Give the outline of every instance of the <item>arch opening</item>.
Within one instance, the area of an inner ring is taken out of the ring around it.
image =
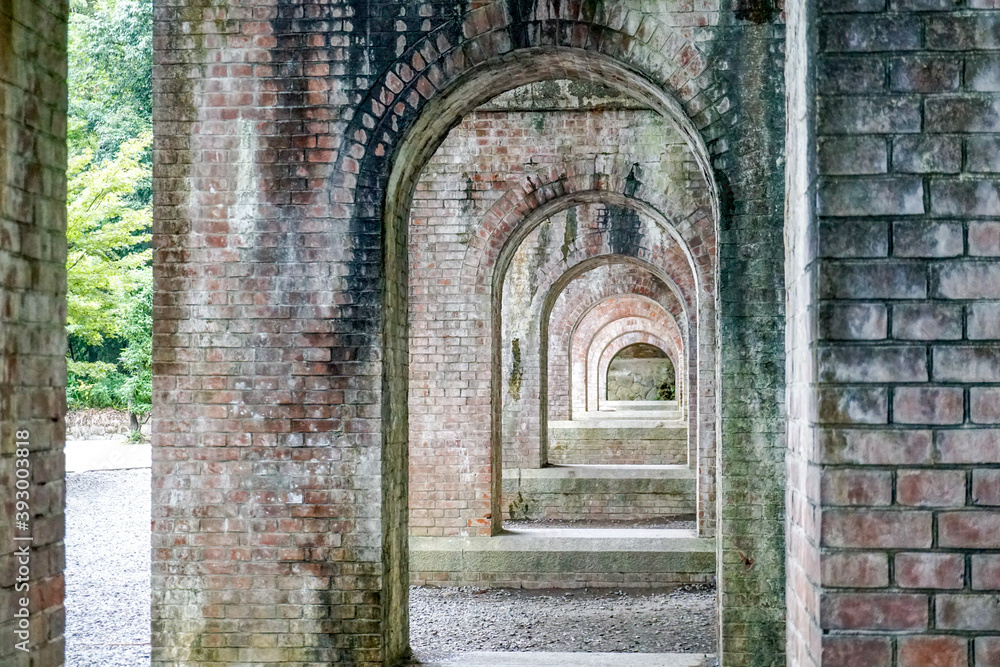
[[[603,231],[606,246],[581,244],[577,250],[562,248],[563,258],[546,265],[541,279],[547,287],[533,305],[535,327],[548,327],[548,315],[563,288],[589,266],[618,263],[649,267],[676,305],[680,323],[671,316],[675,338],[694,337],[698,322],[710,320],[714,307],[714,271],[704,255],[692,252],[690,242],[704,232],[702,219],[714,220],[715,197],[710,178],[705,181],[703,204],[685,209],[675,206],[668,195],[633,187],[635,164],[605,170],[591,157],[592,167],[574,183],[575,167],[553,175],[525,174],[519,182],[504,179],[493,210],[477,206],[477,199],[488,197],[497,180],[488,182],[470,172],[458,202],[448,203],[477,225],[467,225],[459,233],[469,249],[461,259],[455,253],[442,262],[414,255],[414,233],[430,239],[438,221],[428,212],[434,190],[423,185],[424,168],[447,146],[452,132],[461,132],[466,116],[482,105],[483,92],[473,103],[459,95],[442,107],[447,113],[423,115],[408,135],[447,130],[440,139],[412,148],[408,137],[396,155],[385,209],[387,266],[408,266],[409,312],[434,313],[441,303],[454,304],[473,294],[494,316],[481,319],[468,312],[460,325],[446,333],[429,318],[410,322],[410,511],[411,540],[450,535],[488,536],[501,534],[503,516],[514,516],[503,489],[504,435],[503,401],[527,390],[526,378],[535,378],[534,409],[539,411],[539,440],[545,441],[544,379],[547,354],[544,331],[530,348],[520,335],[505,341],[500,333],[515,318],[504,315],[504,296],[519,250],[555,218],[584,207],[629,215],[660,235],[657,244],[636,247],[628,255],[615,252],[614,224]],[[430,379],[443,366],[464,388],[456,394],[442,394]],[[675,355],[691,354],[690,372],[698,377],[697,345],[678,343]],[[702,163],[691,151],[692,138],[675,123],[673,129],[693,163]],[[388,255],[397,250],[403,237],[411,249],[408,262],[391,262]],[[414,273],[432,265],[443,271],[434,282],[414,280]],[[441,335],[465,348],[456,354],[428,341]],[[449,466],[459,471],[454,481],[432,480]],[[397,303],[398,284],[389,278],[385,297]],[[664,101],[655,112],[674,123],[670,105]],[[535,469],[548,463],[544,446],[539,446]],[[459,489],[472,490],[463,501],[447,495]],[[681,446],[686,463],[688,452],[686,425]],[[714,249],[714,241],[701,239],[695,246]],[[455,503],[454,511],[436,512],[447,503]],[[414,337],[424,337],[423,347],[414,349]],[[671,265],[657,264],[656,258],[669,257]],[[399,232],[403,222],[410,227],[406,237]],[[433,444],[447,442],[446,454]],[[435,402],[439,410],[422,410]],[[415,454],[414,446],[432,454]],[[443,441],[438,435],[445,430],[451,431]]]
[[[632,343],[615,353],[608,365],[605,377],[605,396],[608,401],[676,401],[676,374],[674,362],[666,351],[651,343]]]

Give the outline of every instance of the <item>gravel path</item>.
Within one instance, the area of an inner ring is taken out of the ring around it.
[[[513,651],[666,652],[715,653],[715,590],[709,587],[685,587],[672,592],[650,592],[578,590],[549,590],[545,591],[411,588],[411,644],[418,661],[442,660],[467,651]],[[142,667],[150,664],[150,540],[149,469],[87,472],[67,475],[66,542],[66,664],[70,667]]]
[[[70,667],[137,667],[150,664],[150,470],[99,471],[67,474],[66,538],[66,664]]]
[[[450,658],[463,651],[518,651],[522,650],[669,653],[715,653],[715,591],[713,587],[689,586],[670,592],[641,593],[624,591],[566,590],[527,591],[506,589],[490,590],[467,588],[411,588],[410,639],[416,664]]]

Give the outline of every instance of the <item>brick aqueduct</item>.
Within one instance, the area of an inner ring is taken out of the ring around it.
[[[990,0],[761,0],[155,0],[155,286],[152,584],[154,664],[394,664],[408,648],[407,583],[641,586],[718,578],[721,662],[727,667],[779,665],[998,667],[1000,661],[1000,284],[1000,9]],[[63,604],[66,0],[1,0],[0,10],[0,359],[2,664],[21,664],[11,641],[15,570],[11,526],[16,432],[28,430],[33,460],[33,666],[62,664]],[[697,516],[696,556],[686,569],[652,551],[617,573],[563,562],[556,569],[487,571],[473,546],[507,538],[500,522],[512,518],[637,518],[666,514]],[[609,366],[619,352],[640,343],[663,351],[676,369],[669,429],[608,400]],[[656,493],[621,493],[599,480],[552,477],[585,463],[656,463],[677,474]]]

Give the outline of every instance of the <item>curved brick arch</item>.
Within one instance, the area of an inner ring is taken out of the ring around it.
[[[549,302],[585,263],[623,261],[644,261],[679,284],[690,313],[697,313],[698,343],[688,347],[698,360],[694,365],[697,375],[691,386],[699,388],[687,394],[694,404],[688,415],[693,428],[689,428],[689,450],[693,449],[698,462],[700,527],[709,535],[714,518],[715,394],[715,354],[702,354],[703,342],[714,341],[715,299],[700,289],[696,274],[667,222],[643,203],[612,193],[595,193],[638,215],[644,232],[626,246],[631,255],[616,255],[607,228],[596,225],[585,235],[579,222],[576,238],[563,254],[549,255],[537,272],[538,313],[542,327],[537,354],[531,349],[521,348],[524,373],[519,404],[513,407],[495,382],[494,427],[503,447],[505,460],[544,463],[547,459],[547,386],[548,348],[540,342],[545,340]],[[497,282],[502,285],[504,272],[516,251],[512,246],[516,239],[523,243],[541,232],[541,221],[570,206],[604,204],[602,199],[581,201],[571,194],[553,200],[528,213],[522,226],[532,228],[520,239],[513,234],[503,249],[494,271],[494,300],[499,304]],[[509,367],[509,345],[495,345],[495,368]],[[493,330],[500,333],[502,317],[496,309]]]
[[[680,353],[684,353],[684,345],[679,326],[670,314],[658,303],[643,297],[627,295],[607,299],[589,312],[577,328],[571,341],[571,375],[574,403],[580,411],[600,411],[600,401],[592,354],[607,342],[601,335],[609,335],[615,331],[622,333],[626,318],[634,318],[652,323],[659,330],[666,331],[666,337]],[[618,329],[607,329],[614,324]]]
[[[607,344],[598,359],[596,375],[598,383],[598,396],[600,401],[608,400],[607,395],[608,371],[614,356],[627,347],[639,343],[644,343],[656,346],[660,349],[674,362],[674,357],[679,355],[681,351],[674,351],[674,356],[670,356],[673,349],[668,338],[664,340],[664,334],[669,335],[668,331],[664,330],[662,334],[644,330],[631,330],[621,334]],[[680,380],[677,363],[674,363],[675,375],[675,386],[680,388]]]
[[[640,325],[652,330],[665,339],[674,353],[673,359],[679,359],[687,352],[675,321],[665,312],[640,304],[639,308],[631,307],[627,303],[621,305],[610,303],[603,309],[595,310],[573,341],[574,375],[580,385],[576,399],[578,403],[584,403],[587,411],[599,411],[604,398],[600,390],[600,378],[596,371],[594,355],[599,355],[610,339]]]
[[[381,283],[385,348],[381,401],[387,414],[405,415],[408,398],[405,378],[397,377],[406,366],[405,325],[406,282],[405,273],[406,227],[416,181],[422,169],[458,118],[500,92],[534,81],[555,78],[596,80],[626,92],[673,122],[687,142],[709,188],[710,213],[691,220],[691,224],[715,230],[718,197],[707,149],[691,118],[705,111],[705,103],[721,109],[726,87],[714,87],[688,113],[674,98],[693,100],[695,90],[685,88],[684,67],[700,72],[706,63],[694,46],[665,48],[674,32],[642,17],[638,24],[604,25],[600,17],[577,16],[567,2],[560,17],[536,16],[536,26],[520,26],[506,14],[505,5],[497,3],[481,9],[491,13],[465,17],[469,26],[483,24],[489,28],[460,31],[464,19],[451,22],[420,40],[378,82],[347,126],[329,191],[334,210],[350,211],[352,229],[375,242],[344,250],[355,258],[346,281],[369,286],[365,267],[381,250],[385,281]],[[466,487],[474,490],[462,531],[482,532],[487,515],[490,533],[500,530],[500,475],[495,454],[470,449]],[[382,434],[383,443],[400,449],[408,443],[406,420],[392,420]],[[711,287],[715,272],[710,268],[715,242],[693,244],[707,287]],[[502,436],[498,407],[494,407],[489,441],[500,444]],[[490,401],[493,406],[501,405],[500,383],[493,380]],[[500,350],[493,344],[492,368],[500,368]],[[575,22],[573,29],[562,31],[559,23]],[[525,39],[511,43],[511,34],[524,35]],[[591,41],[591,25],[602,38]],[[625,27],[625,40],[613,36]],[[702,127],[717,120],[705,117]],[[487,493],[478,491],[486,479]]]
[[[695,279],[682,251],[672,236],[655,220],[642,216],[644,245],[634,246],[630,244],[618,250],[635,253],[631,255],[617,254],[612,230],[580,213],[578,217],[576,239],[560,253],[549,254],[535,273],[535,295],[530,309],[532,321],[540,322],[536,346],[525,347],[523,341],[520,349],[523,374],[519,397],[516,404],[505,394],[499,396],[496,404],[503,412],[502,426],[498,428],[504,453],[504,460],[524,462],[528,465],[542,465],[547,461],[548,349],[548,318],[555,300],[569,282],[596,265],[624,262],[636,263],[648,267],[662,280],[680,285],[679,292],[688,312],[695,313],[699,304]],[[497,362],[497,368],[510,368],[510,343],[502,342],[500,332],[504,330],[502,308],[496,308],[493,315],[493,327],[498,355],[503,355]],[[533,230],[521,242],[531,247],[544,228],[536,224]],[[496,268],[498,272],[508,266],[517,250],[508,250],[510,258],[502,259]],[[557,212],[563,210],[563,204],[576,205],[576,200],[558,200]],[[501,287],[494,289],[494,295],[504,295]],[[494,418],[500,421],[500,415],[495,411]]]
[[[500,198],[482,218],[467,250],[463,268],[462,282],[480,288],[487,286],[486,280],[504,272],[505,249],[517,247],[536,226],[551,216],[570,206],[594,202],[612,203],[629,207],[654,220],[674,237],[704,289],[711,291],[714,282],[713,267],[715,239],[710,216],[700,208],[682,210],[668,197],[651,192],[643,186],[636,188],[628,173],[598,173],[596,159],[553,166],[527,176]]]
[[[681,328],[685,351],[685,359],[677,368],[686,374],[691,324],[675,289],[646,267],[628,263],[596,266],[571,281],[556,299],[549,317],[548,334],[548,420],[553,421],[567,420],[573,417],[570,396],[570,370],[571,360],[569,350],[572,333],[589,310],[605,299],[621,294],[634,294],[648,297],[661,304],[674,318]]]
[[[692,457],[696,455],[696,447],[695,431],[698,406],[697,402],[699,375],[697,352],[698,331],[696,326],[690,326],[690,334],[686,329],[684,320],[677,317],[665,302],[653,300],[664,308],[677,329],[676,336],[680,352],[676,364],[685,403],[681,406],[688,423],[689,448],[692,452]],[[587,380],[587,366],[582,367],[584,375],[580,375],[581,368],[573,366],[573,347],[578,335],[593,335],[593,331],[587,332],[586,327],[593,327],[593,322],[586,318],[594,317],[593,312],[597,307],[614,308],[602,301],[594,304],[593,308],[582,314],[570,335],[570,348],[567,352],[569,382],[569,386],[581,389],[575,396],[572,392],[569,398],[574,411],[583,412],[590,410],[599,410],[599,394]],[[584,382],[580,388],[572,378],[583,378]],[[611,297],[606,301],[613,301],[615,297]]]
[[[679,349],[676,342],[672,344],[667,340],[648,331],[633,331],[621,336],[610,343],[608,347],[609,355],[607,366],[614,362],[617,355],[628,347],[640,344],[646,344],[656,348],[669,360],[676,370],[677,366],[675,362]],[[630,336],[641,336],[646,338],[636,339],[632,342],[626,342],[619,346],[618,343]],[[607,383],[606,376],[607,369],[605,369],[605,378],[603,381],[605,388]]]
[[[696,319],[705,300],[701,288],[700,277],[689,262],[686,245],[679,243],[671,232],[671,226],[663,220],[634,200],[611,195],[606,198],[579,200],[571,196],[555,200],[550,207],[538,209],[540,215],[546,215],[539,223],[569,208],[591,205],[620,205],[636,213],[642,224],[641,242],[630,242],[623,248],[618,248],[611,242],[609,229],[602,229],[598,223],[578,231],[576,241],[561,255],[551,255],[546,262],[538,268],[538,284],[553,286],[545,298],[552,302],[564,286],[588,267],[600,262],[638,262],[654,269],[662,279],[675,286],[688,318]],[[495,271],[501,281],[510,258],[501,257]],[[536,229],[539,225],[529,221],[529,225]],[[527,233],[520,241],[528,238]]]
[[[694,82],[708,63],[686,32],[669,27],[650,15],[611,2],[600,3],[601,11],[588,10],[586,3],[559,3],[553,12],[539,3],[524,17],[511,17],[509,3],[498,1],[473,10],[441,26],[415,42],[378,78],[345,132],[346,143],[339,158],[339,171],[344,175],[385,174],[387,170],[365,168],[385,163],[387,155],[414,166],[395,171],[389,185],[387,215],[405,221],[405,211],[396,210],[396,188],[409,189],[449,126],[467,112],[505,90],[544,79],[563,78],[597,80],[629,94],[674,122],[689,143],[707,180],[713,178],[706,147],[696,126],[718,123],[732,111],[724,104],[725,88],[702,91]],[[336,185],[349,189],[378,186],[349,176]],[[714,108],[715,114],[704,114],[706,107]]]

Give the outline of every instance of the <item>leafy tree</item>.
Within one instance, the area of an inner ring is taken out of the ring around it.
[[[130,411],[134,432],[150,407],[151,304],[150,237],[152,193],[151,144],[152,112],[152,0],[70,0],[69,43],[68,202],[68,262],[67,332],[69,336],[68,399],[70,408],[111,408]]]
[[[95,166],[89,151],[70,160],[68,173],[67,260],[67,328],[70,335],[90,345],[100,345],[106,337],[117,336],[119,328],[117,309],[124,295],[136,288],[134,270],[149,264],[151,251],[147,246],[150,239],[151,207],[135,209],[127,199],[135,192],[135,182],[147,172],[139,162],[141,153],[149,146],[150,136],[144,135],[123,144],[117,157]]]
[[[69,109],[69,140],[71,151],[89,148],[94,151],[98,162],[113,157],[121,144],[151,130],[152,117],[152,0],[72,0],[69,30],[69,87],[71,91]]]
[[[151,409],[152,321],[153,291],[151,271],[147,268],[137,273],[137,288],[123,304],[120,310],[122,323],[121,336],[126,342],[126,347],[121,351],[120,362],[127,375],[119,390],[118,394],[127,407],[130,414],[130,422],[133,432],[139,430],[139,426],[148,418]]]

